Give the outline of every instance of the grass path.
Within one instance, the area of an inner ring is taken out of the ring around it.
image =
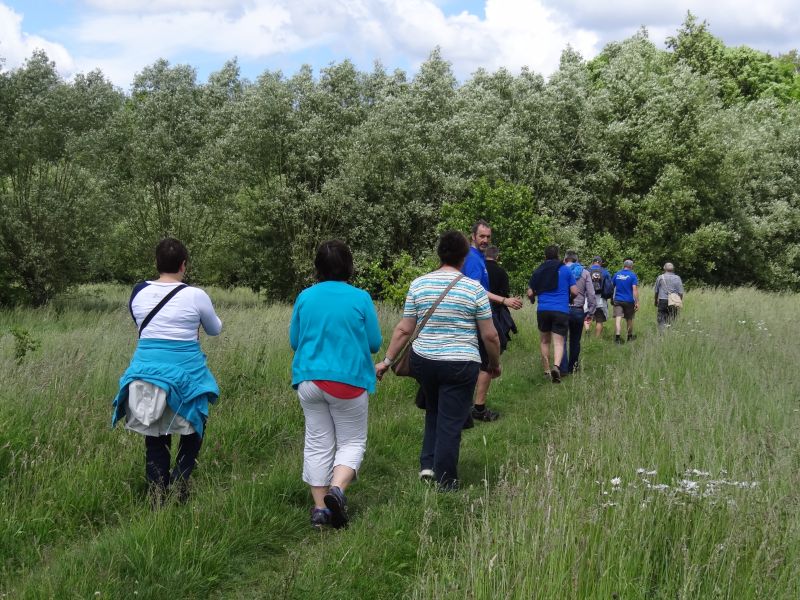
[[[655,336],[653,308],[644,301],[635,343],[617,347],[607,338],[584,344],[585,372],[554,386],[541,376],[533,307],[516,316],[522,332],[504,355],[504,376],[492,384],[489,401],[504,417],[465,432],[459,468],[464,490],[439,495],[416,479],[423,413],[413,406],[413,382],[389,377],[370,400],[370,440],[360,479],[348,492],[353,520],[347,531],[318,533],[308,527],[310,496],[301,479],[303,414],[289,385],[288,306],[267,307],[241,291],[212,293],[227,328],[221,338],[204,340],[209,362],[222,387],[222,400],[213,410],[190,504],[150,513],[144,497],[142,440],[136,435],[109,428],[110,402],[134,345],[121,288],[97,287],[45,311],[0,311],[0,332],[23,328],[39,345],[16,363],[14,335],[0,336],[0,379],[11,383],[0,388],[0,598],[180,598],[378,598],[611,597],[731,597],[791,597],[798,584],[787,567],[800,558],[798,401],[800,383],[780,366],[800,360],[797,325],[784,317],[798,313],[798,298],[750,292],[695,292],[681,324],[665,341]],[[634,482],[636,466],[655,468],[673,487],[687,466],[731,470],[731,477],[760,480],[758,489],[734,491],[725,506],[609,484],[617,473]],[[380,310],[386,340],[398,315]]]

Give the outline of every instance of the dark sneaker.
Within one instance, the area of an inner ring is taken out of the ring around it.
[[[614,343],[615,341],[615,344],[619,345],[623,344],[623,342],[620,336],[615,336]]]
[[[471,429],[474,427],[474,421],[471,415],[471,413],[467,418],[463,426],[462,425],[462,430]]]
[[[629,334],[627,337],[627,341],[630,342],[635,340],[636,338],[636,336],[632,334]]]
[[[313,528],[322,529],[323,527],[331,524],[331,511],[327,508],[319,508],[313,507],[311,511],[310,523]]]
[[[474,421],[490,422],[495,421],[500,417],[500,414],[487,408],[482,411],[478,411],[474,408],[473,408],[471,416]]]
[[[349,519],[347,512],[347,504],[345,496],[341,489],[336,486],[332,486],[324,497],[324,503],[331,513],[330,524],[337,529],[346,527]]]
[[[561,376],[560,371],[556,368],[555,368],[551,370],[551,378],[552,382],[557,384],[562,382],[561,381]]]

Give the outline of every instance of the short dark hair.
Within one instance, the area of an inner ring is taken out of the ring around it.
[[[478,219],[480,220],[476,221],[471,230],[473,237],[476,233],[477,235],[478,228],[482,226],[487,228],[491,230],[492,229],[488,222],[482,219]]]
[[[554,260],[552,259],[558,260],[559,256],[559,245],[550,245],[545,248],[545,252],[544,252],[546,260]]]
[[[340,240],[329,240],[322,243],[318,246],[314,263],[316,271],[316,277],[318,281],[349,281],[353,275],[353,259],[352,254],[348,246]]]
[[[578,255],[576,251],[574,250],[568,250],[565,254],[565,259],[564,257],[565,262],[568,261],[577,262],[578,260]]]
[[[170,237],[166,237],[159,242],[155,250],[156,262],[156,266],[159,273],[167,273],[171,274],[179,272],[182,264],[189,259],[188,251],[184,245],[178,240]]]
[[[437,254],[443,265],[459,268],[467,255],[470,247],[468,242],[464,235],[460,232],[455,230],[449,230],[441,234],[437,247]]]
[[[485,252],[485,257],[488,259],[496,260],[499,255],[499,249],[495,246],[488,246]]]

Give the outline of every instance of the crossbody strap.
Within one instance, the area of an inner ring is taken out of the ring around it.
[[[454,278],[428,310],[416,328],[411,338],[409,339],[408,344],[411,344],[418,336],[438,306],[451,289],[465,276],[460,272],[456,278]]]
[[[145,318],[139,328],[138,332],[138,336],[141,337],[142,332],[156,314],[179,292],[183,289],[190,286],[186,284],[181,284],[169,292],[150,312]]]

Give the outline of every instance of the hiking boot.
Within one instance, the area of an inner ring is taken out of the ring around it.
[[[561,374],[559,370],[560,369],[555,368],[553,369],[552,369],[550,373],[552,382],[556,384],[562,383],[561,382]]]
[[[627,338],[627,342],[635,341],[636,337],[634,334],[628,334]]]
[[[345,496],[341,489],[336,486],[332,486],[324,497],[324,502],[326,506],[330,511],[330,524],[337,529],[346,527],[349,519],[347,512],[347,504]]]
[[[472,410],[471,416],[474,421],[490,422],[495,421],[500,417],[500,414],[487,408],[486,407],[483,411],[479,411],[474,408]]]
[[[474,421],[471,414],[467,417],[467,418],[463,426],[462,425],[462,430],[470,429],[474,427]]]
[[[431,469],[421,469],[419,473],[419,479],[424,482],[433,482],[435,478],[435,472]]]
[[[618,345],[624,344],[620,336],[618,334],[616,337],[615,335],[614,343]]]
[[[311,512],[310,523],[312,528],[318,529],[322,529],[323,527],[331,524],[331,511],[327,508],[320,508],[312,507]]]

